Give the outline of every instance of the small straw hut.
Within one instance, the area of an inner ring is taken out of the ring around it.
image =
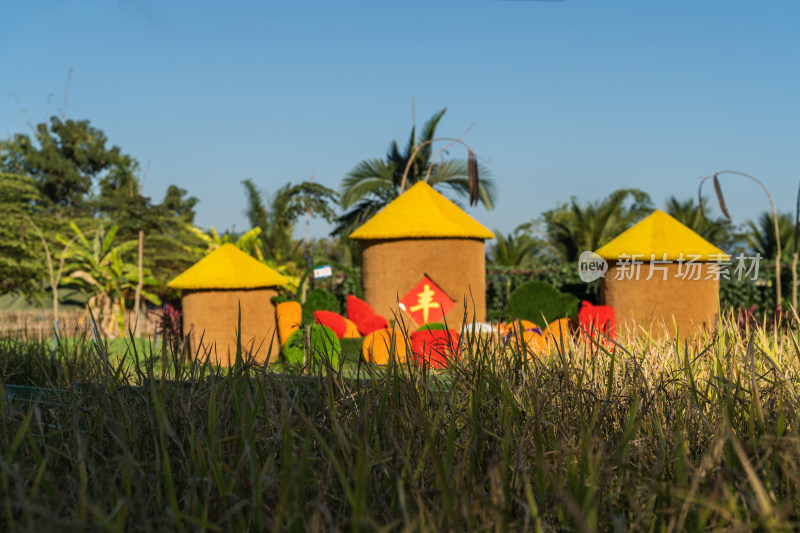
[[[435,284],[454,304],[445,314],[443,320],[451,327],[460,327],[466,315],[468,320],[484,321],[486,316],[485,240],[493,238],[493,233],[471,217],[460,208],[424,182],[418,182],[386,206],[371,219],[351,234],[349,238],[361,241],[362,259],[362,278],[364,298],[377,313],[389,318],[401,318],[398,302],[426,278]],[[406,315],[401,317],[407,324],[410,317]]]
[[[235,361],[237,346],[237,331],[239,327],[239,311],[241,307],[241,342],[243,357],[249,353],[254,355],[257,362],[273,361],[277,358],[280,347],[276,329],[275,307],[270,298],[277,295],[276,286],[284,284],[288,281],[282,275],[230,244],[224,244],[171,281],[168,286],[183,291],[182,299],[183,333],[191,335],[191,352],[203,356],[208,353],[212,363],[223,366],[231,366]]]
[[[597,250],[596,254],[608,261],[609,266],[601,286],[601,302],[614,308],[617,330],[629,329],[642,325],[654,338],[673,337],[677,334],[681,337],[691,336],[713,328],[718,316],[720,263],[728,261],[729,257],[721,250],[663,211],[656,211]]]

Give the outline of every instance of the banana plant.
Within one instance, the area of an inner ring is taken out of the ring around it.
[[[74,233],[75,245],[71,249],[65,269],[64,285],[76,286],[89,297],[88,306],[94,308],[101,318],[100,323],[103,330],[108,336],[124,335],[124,316],[126,296],[135,291],[138,280],[138,270],[137,266],[124,260],[125,254],[133,250],[138,244],[135,240],[126,241],[115,245],[114,240],[118,231],[118,226],[112,226],[107,232],[97,231],[91,239],[79,229],[75,223],[69,224]],[[161,301],[155,293],[143,288],[140,296],[155,305],[160,305]],[[143,277],[144,287],[152,287],[156,282],[147,270]],[[67,242],[66,238],[59,236],[59,241]]]

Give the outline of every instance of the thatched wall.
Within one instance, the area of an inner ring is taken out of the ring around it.
[[[654,270],[651,280],[646,279],[649,273],[649,263],[642,264],[640,268],[639,279],[615,279],[620,269],[616,261],[610,261],[608,270],[601,287],[601,303],[611,306],[615,310],[616,330],[620,332],[641,325],[648,331],[652,327],[653,338],[674,337],[676,325],[680,339],[694,335],[702,331],[711,331],[715,326],[718,314],[719,298],[719,281],[715,279],[705,279],[711,272],[710,263],[701,263],[700,280],[681,279],[678,275],[679,263],[670,263],[666,265],[667,273],[664,281],[662,271]]]
[[[438,239],[362,240],[362,280],[365,300],[373,307],[374,311],[390,320],[401,315],[406,323],[412,322],[410,316],[398,308],[397,302],[404,296],[426,275],[456,303],[445,317],[449,327],[460,327],[465,314],[465,300],[468,321],[484,321],[486,316],[485,248],[483,239]]]
[[[239,306],[241,303],[241,321],[243,354],[254,354],[256,362],[263,363],[268,356],[270,362],[276,361],[279,353],[280,344],[277,333],[275,317],[275,308],[270,299],[278,294],[272,287],[246,290],[201,290],[193,291],[185,290],[182,300],[184,334],[191,332],[191,341],[192,355],[196,354],[199,346],[202,357],[211,346],[216,345],[216,350],[211,352],[212,363],[229,367],[235,361]],[[202,335],[202,346],[198,345]],[[273,348],[268,354],[271,343]]]

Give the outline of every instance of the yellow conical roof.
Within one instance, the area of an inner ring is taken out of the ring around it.
[[[391,239],[414,238],[469,238],[490,239],[494,238],[494,234],[453,203],[424,182],[418,182],[390,203],[363,225],[349,235],[351,239]]]
[[[286,284],[287,280],[284,276],[237,248],[233,244],[225,243],[171,281],[167,286],[177,289],[249,289]]]
[[[631,256],[636,255],[638,260],[650,260],[653,253],[656,260],[663,260],[666,253],[666,260],[675,261],[682,259],[687,261],[693,258],[698,261],[715,261],[726,260],[730,257],[720,249],[708,242],[695,232],[668,214],[660,210],[656,210],[650,215],[596,251],[603,259],[612,260],[623,258],[630,260]]]

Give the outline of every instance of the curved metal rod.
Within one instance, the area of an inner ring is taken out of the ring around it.
[[[466,147],[470,153],[474,153],[470,146],[462,140],[457,138],[441,137],[439,138],[431,139],[420,144],[416,147],[407,164],[402,177],[399,194],[402,194],[404,190],[409,170],[419,151],[424,146],[430,144],[436,141],[451,141],[445,148],[450,146],[455,143],[459,143]],[[431,164],[426,175],[425,182],[427,183],[432,166]],[[436,152],[438,154],[441,150]]]
[[[745,177],[755,182],[763,189],[767,196],[771,207],[775,233],[776,245],[776,255],[775,259],[776,267],[776,310],[780,310],[782,306],[781,261],[781,243],[780,239],[778,218],[772,196],[766,186],[759,180],[751,175],[739,171],[729,170],[723,170],[702,178],[698,190],[698,198],[702,213],[702,184],[709,179],[715,178],[722,174],[732,174]]]

